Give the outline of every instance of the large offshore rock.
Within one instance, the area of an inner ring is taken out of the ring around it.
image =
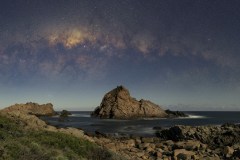
[[[150,101],[141,99],[142,100],[138,101],[135,98],[131,97],[129,92],[126,88],[122,86],[118,86],[118,87],[109,92],[104,96],[100,106],[96,108],[94,112],[90,115],[102,118],[126,119],[141,118],[151,118],[155,117],[162,118],[168,117],[168,114],[159,106],[155,104]]]

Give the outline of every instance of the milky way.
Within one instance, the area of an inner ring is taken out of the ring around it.
[[[194,109],[237,109],[240,104],[240,53],[240,14],[239,10],[240,4],[237,0],[208,1],[204,0],[171,0],[167,1],[161,0],[118,0],[69,0],[43,1],[31,0],[2,0],[0,4],[0,97],[1,107],[15,103],[30,101],[42,103],[51,101],[59,108],[91,109],[98,105],[104,93],[120,84],[124,85],[132,91],[134,96],[139,98],[144,97],[152,100],[159,104],[190,107]]]

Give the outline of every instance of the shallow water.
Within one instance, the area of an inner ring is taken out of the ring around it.
[[[192,111],[184,112],[189,115],[189,117],[173,118],[169,119],[157,118],[149,118],[134,120],[127,120],[105,119],[93,118],[89,116],[91,112],[81,111],[74,111],[70,117],[69,115],[68,121],[60,122],[58,116],[50,117],[45,117],[41,118],[51,123],[50,124],[61,127],[71,127],[80,128],[87,132],[94,133],[96,130],[104,133],[113,134],[130,134],[142,136],[151,136],[155,134],[153,127],[160,127],[164,128],[169,127],[176,125],[188,125],[192,126],[205,125],[220,125],[226,123],[240,123],[240,112],[218,112],[210,111],[212,112],[206,111]]]

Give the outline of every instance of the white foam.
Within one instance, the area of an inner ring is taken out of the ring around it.
[[[194,115],[188,115],[188,117],[181,117],[184,118],[194,119],[207,118],[206,116]]]
[[[170,118],[172,117],[168,118],[143,118],[143,120],[154,120],[169,119],[197,119],[208,118],[206,116],[194,115],[189,115],[189,113],[187,117],[174,117]]]

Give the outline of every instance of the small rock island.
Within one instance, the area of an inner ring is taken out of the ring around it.
[[[105,94],[101,103],[99,107],[96,108],[94,112],[92,112],[91,116],[94,117],[104,118],[115,119],[126,119],[147,118],[166,118],[184,116],[188,116],[181,112],[176,112],[177,114],[173,111],[170,112],[163,109],[158,105],[148,100],[141,99],[140,101],[139,101],[134,98],[130,96],[130,92],[123,86],[118,86],[118,87]]]

